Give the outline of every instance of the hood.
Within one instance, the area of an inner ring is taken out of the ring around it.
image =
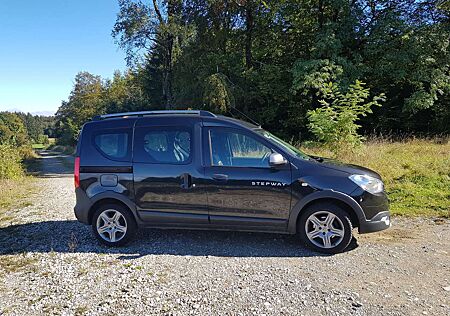
[[[334,159],[326,158],[315,156],[309,156],[322,166],[328,168],[348,173],[349,174],[363,174],[368,175],[375,178],[381,179],[381,176],[376,172],[370,169],[360,166],[351,164],[347,164]]]

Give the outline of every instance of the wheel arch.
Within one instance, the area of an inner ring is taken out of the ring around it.
[[[341,192],[330,190],[320,191],[308,195],[299,201],[297,203],[293,208],[290,215],[288,223],[288,232],[294,234],[296,233],[297,229],[297,222],[300,215],[303,211],[312,205],[320,203],[334,203],[336,204],[345,210],[348,211],[353,227],[359,227],[360,222],[365,220],[365,216],[363,211],[361,207],[353,198],[346,194]]]
[[[119,194],[115,194],[114,192],[106,192],[96,195],[92,200],[92,204],[89,209],[88,216],[88,224],[92,224],[93,216],[95,212],[101,205],[108,204],[117,204],[121,205],[130,211],[132,215],[136,222],[137,222],[135,207],[133,202]]]

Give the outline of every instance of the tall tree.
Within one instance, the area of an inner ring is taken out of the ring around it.
[[[151,4],[146,4],[140,1],[126,0],[119,0],[120,10],[112,33],[118,42],[120,47],[124,48],[127,54],[127,59],[130,66],[142,63],[149,62],[155,64],[157,70],[161,72],[161,80],[160,84],[162,97],[166,108],[169,109],[173,107],[174,100],[173,91],[173,67],[174,63],[181,51],[183,45],[193,33],[191,29],[184,24],[182,18],[182,0],[166,0],[162,1],[152,0]]]

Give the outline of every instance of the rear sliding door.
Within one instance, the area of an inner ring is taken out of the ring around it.
[[[138,213],[141,219],[157,226],[192,226],[204,224],[208,224],[208,215],[206,195],[202,184],[203,176],[203,169],[199,160],[200,154],[200,145],[201,130],[200,121],[196,122],[193,118],[181,117],[171,117],[169,122],[162,122],[162,119],[148,118],[141,119],[137,122],[134,132],[133,160],[135,199]]]

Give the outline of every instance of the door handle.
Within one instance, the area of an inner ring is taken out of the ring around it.
[[[227,181],[228,179],[228,175],[224,174],[213,174],[212,178],[215,180],[220,181]]]
[[[188,189],[193,186],[195,186],[192,183],[192,178],[190,174],[186,173],[185,173],[181,175],[182,182],[181,187],[183,189]]]

